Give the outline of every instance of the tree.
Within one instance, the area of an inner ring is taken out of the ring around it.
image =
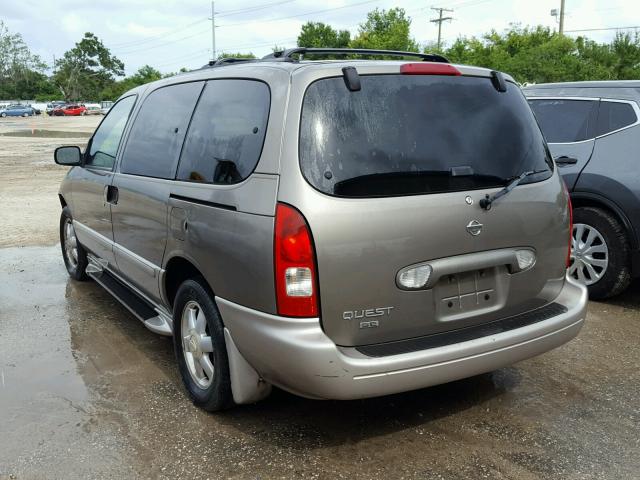
[[[444,53],[453,62],[481,66],[510,73],[518,82],[537,83],[589,80],[632,79],[640,77],[640,37],[620,34],[609,44],[600,44],[583,37],[573,38],[559,35],[547,27],[538,26],[533,28],[514,26],[502,34],[493,31],[478,38],[460,38]]]
[[[100,100],[114,100],[116,99],[129,90],[138,86],[163,78],[163,74],[147,64],[139,69],[136,73],[120,81],[114,82],[101,91]]]
[[[21,35],[11,33],[4,23],[0,19],[0,98],[9,99],[32,99],[43,89],[47,90],[49,85],[45,73],[46,65],[39,56],[32,54]]]
[[[308,22],[302,26],[301,31],[297,39],[297,46],[302,47],[331,48],[344,48],[348,46],[350,41],[350,32],[347,30],[334,30],[331,26],[321,22]]]
[[[56,71],[53,78],[54,82],[66,100],[94,99],[108,86],[114,82],[116,76],[124,76],[124,63],[114,56],[93,33],[87,32],[82,40],[75,44],[74,48],[66,52],[62,58],[56,62]]]
[[[227,58],[232,58],[251,59],[256,59],[257,57],[252,53],[227,53],[223,52],[218,55],[218,59]]]
[[[359,26],[359,33],[350,43],[350,47],[355,48],[380,49],[411,51],[419,51],[419,47],[415,40],[410,36],[410,31],[411,19],[407,17],[404,9],[400,8],[394,8],[387,10],[381,10],[377,8],[368,13],[366,21]]]

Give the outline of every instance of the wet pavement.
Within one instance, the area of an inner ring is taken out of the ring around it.
[[[68,280],[57,246],[0,249],[0,478],[74,479],[87,478],[226,478],[249,479],[288,478],[392,478],[627,479],[640,478],[640,341],[640,284],[636,283],[625,295],[608,303],[591,303],[587,324],[576,340],[547,354],[492,373],[428,389],[376,399],[347,402],[305,400],[277,390],[266,401],[219,414],[208,414],[193,407],[182,388],[169,339],[152,334],[95,283]]]

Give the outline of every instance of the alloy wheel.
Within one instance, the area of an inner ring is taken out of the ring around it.
[[[67,259],[71,267],[75,269],[78,265],[78,244],[77,239],[73,225],[71,219],[66,219],[64,227],[64,247]]]
[[[183,310],[181,320],[181,333],[184,359],[191,378],[199,387],[205,389],[209,387],[213,381],[215,372],[213,357],[213,344],[212,339],[208,331],[208,326],[205,314],[200,305],[194,300],[187,302]]]

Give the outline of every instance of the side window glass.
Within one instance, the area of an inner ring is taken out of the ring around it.
[[[135,94],[122,99],[115,104],[104,119],[96,131],[89,145],[89,149],[85,154],[84,165],[108,169],[112,169],[115,161],[117,152],[124,129],[136,99]]]
[[[626,103],[614,102],[603,100],[600,105],[596,130],[596,136],[603,135],[636,123],[637,119],[636,113],[631,105]]]
[[[202,88],[203,82],[191,82],[163,87],[151,93],[145,100],[141,107],[132,127],[125,149],[120,169],[123,173],[160,178],[173,178],[178,158],[194,107]]]
[[[598,104],[598,100],[529,99],[529,102],[539,124],[548,143],[565,143],[582,141],[595,137],[593,133]]]
[[[178,170],[177,178],[181,180],[219,184],[233,184],[243,181],[253,172],[260,158],[266,131],[270,105],[270,92],[267,85],[257,80],[209,80],[197,106],[185,142]]]

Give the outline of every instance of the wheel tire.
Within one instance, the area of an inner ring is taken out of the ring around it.
[[[174,349],[181,377],[189,395],[195,405],[209,412],[224,410],[234,405],[232,394],[228,359],[224,335],[224,328],[221,317],[213,299],[213,295],[203,278],[188,279],[180,285],[175,298],[173,315],[174,331],[173,339],[174,343]],[[214,352],[205,353],[199,355],[208,355],[213,365],[213,375],[209,385],[204,387],[194,379],[194,374],[190,372],[187,355],[192,355],[192,361],[196,364],[195,355],[185,351],[185,343],[190,344],[183,334],[183,318],[195,303],[206,317],[206,333],[210,337]]]
[[[2,112],[0,115],[0,117],[4,118],[8,115],[6,113]]]
[[[23,113],[22,117],[23,115],[23,117],[27,117],[30,115],[27,113]]]
[[[60,241],[63,259],[69,275],[74,279],[80,281],[86,281],[88,278],[85,272],[88,263],[86,251],[78,241],[73,228],[71,212],[68,207],[64,207],[61,214],[60,221]],[[75,244],[77,259],[72,258],[66,248],[67,236],[66,229],[68,224],[70,224],[75,240]]]
[[[584,224],[598,231],[604,240],[608,251],[608,262],[602,277],[594,283],[587,285],[590,298],[596,300],[605,299],[622,293],[629,285],[631,281],[631,259],[629,242],[624,228],[618,220],[606,210],[593,207],[581,207],[575,209],[573,213],[573,224]],[[573,233],[575,236],[576,228]]]

